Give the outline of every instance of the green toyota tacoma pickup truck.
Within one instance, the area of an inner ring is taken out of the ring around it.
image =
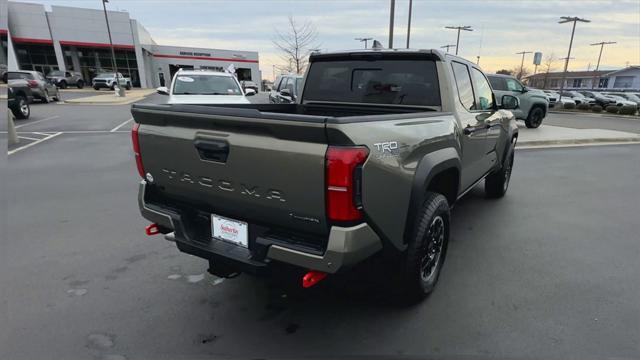
[[[329,274],[344,271],[383,250],[396,260],[389,270],[398,275],[397,287],[404,296],[420,299],[433,290],[445,259],[451,224],[450,207],[483,178],[488,197],[502,197],[508,189],[518,131],[512,112],[506,110],[518,108],[518,99],[507,94],[500,99],[500,109],[485,74],[472,62],[434,50],[375,50],[313,54],[297,104],[179,105],[134,104],[131,111],[135,120],[132,137],[137,167],[141,178],[138,202],[143,217],[150,221],[146,234],[164,233],[181,251],[209,260],[211,274],[229,278],[241,272],[264,273],[281,262],[303,275],[302,285],[309,288]]]

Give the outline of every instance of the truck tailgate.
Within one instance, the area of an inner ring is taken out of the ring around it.
[[[249,109],[235,109],[227,114],[228,109],[193,105],[135,105],[132,110],[133,117],[140,126],[138,130],[141,155],[144,171],[153,177],[153,184],[165,194],[194,206],[210,209],[215,214],[254,224],[265,224],[285,230],[326,235],[328,229],[325,212],[325,155],[327,148],[324,117],[307,116],[301,121],[297,115],[279,114],[271,116]]]

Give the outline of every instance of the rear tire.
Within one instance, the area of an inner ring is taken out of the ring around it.
[[[131,90],[131,84],[129,83],[127,83],[125,87],[126,90]]]
[[[61,89],[65,89],[67,88],[67,84],[66,81],[63,80],[59,82],[59,86]]]
[[[407,251],[401,263],[401,277],[400,281],[403,300],[410,302],[415,302],[423,299],[433,291],[438,280],[445,259],[449,236],[450,210],[447,200],[443,195],[433,192],[427,192],[409,242]]]
[[[485,192],[488,198],[502,198],[507,192],[513,166],[514,158],[514,151],[513,146],[511,146],[504,160],[503,165],[500,170],[493,173],[486,177],[485,182]]]
[[[25,97],[19,95],[15,97],[15,101],[18,105],[17,108],[13,108],[11,109],[16,119],[28,119],[30,115],[30,107]]]
[[[540,107],[537,106],[530,110],[530,111],[526,120],[525,119],[525,124],[527,128],[538,128],[542,123],[545,113],[544,115],[544,110]]]
[[[76,85],[78,89],[82,89],[84,86],[84,81],[82,80],[78,80],[77,84]]]

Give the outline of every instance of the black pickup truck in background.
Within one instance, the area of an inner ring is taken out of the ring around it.
[[[262,273],[278,262],[293,265],[306,272],[302,284],[309,287],[329,274],[344,271],[383,250],[399,260],[388,269],[398,275],[397,288],[410,299],[422,298],[433,290],[445,259],[451,224],[450,206],[484,178],[487,196],[502,197],[508,189],[518,131],[511,110],[518,107],[518,99],[507,94],[497,102],[485,74],[473,63],[437,50],[376,50],[312,54],[298,104],[196,105],[132,105],[135,122],[132,135],[140,181],[139,204],[142,215],[151,222],[147,233],[163,233],[184,252],[209,260],[211,273],[229,277],[240,272]]]

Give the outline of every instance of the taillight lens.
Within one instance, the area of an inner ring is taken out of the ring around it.
[[[38,82],[35,80],[27,80],[28,86],[30,88],[37,88],[38,86]]]
[[[141,178],[145,179],[145,172],[142,161],[141,156],[139,141],[139,134],[138,132],[140,124],[135,122],[132,129],[132,141],[135,159],[136,161],[137,169]]]
[[[359,196],[361,188],[360,173],[360,167],[366,161],[369,151],[366,147],[334,147],[330,146],[327,151],[326,156],[326,183],[327,215],[330,221],[356,221],[362,219],[362,212],[359,208]]]

